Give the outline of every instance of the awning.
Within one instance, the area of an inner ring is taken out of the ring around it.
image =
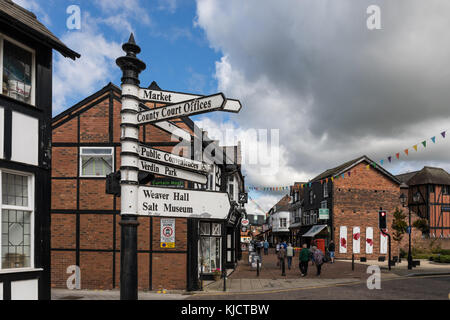
[[[328,226],[326,225],[314,225],[309,231],[302,235],[304,237],[314,237],[314,236]]]

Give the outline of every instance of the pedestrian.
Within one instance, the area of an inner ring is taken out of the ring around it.
[[[277,243],[276,246],[276,253],[277,255],[280,249],[280,243]]]
[[[282,246],[280,246],[280,249],[278,253],[279,264],[281,269],[282,269],[282,274],[284,277],[285,273],[285,269],[284,268],[286,260],[286,249]]]
[[[268,252],[269,244],[267,240],[265,240],[263,245],[264,249],[264,255],[268,255]]]
[[[286,254],[288,266],[289,271],[291,269],[292,261],[293,258],[295,254],[294,249],[291,245],[291,243],[289,243],[286,249]]]
[[[322,251],[319,249],[317,247],[313,254],[314,258],[314,262],[316,266],[317,270],[317,276],[320,276],[321,272],[321,268],[323,263],[324,263],[324,255]]]
[[[331,240],[329,244],[328,249],[330,255],[331,263],[334,263],[335,251],[335,244],[333,240]]]
[[[315,262],[315,260],[314,253],[317,248],[314,244],[313,246],[312,244],[310,252],[310,257],[312,264],[313,266]]]
[[[308,265],[308,263],[310,259],[310,251],[307,247],[306,243],[304,243],[299,255],[299,267],[301,271],[301,276],[303,277],[307,275]]]

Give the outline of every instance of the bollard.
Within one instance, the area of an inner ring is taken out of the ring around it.
[[[259,260],[257,260],[257,277],[259,277],[260,270],[260,266],[259,268],[260,264]]]
[[[227,273],[225,270],[223,273],[223,290],[225,293],[226,289],[226,283]]]
[[[352,254],[352,271],[354,271],[354,254]]]

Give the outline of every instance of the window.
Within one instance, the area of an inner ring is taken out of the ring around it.
[[[309,198],[310,204],[313,204],[314,196],[314,194],[312,190],[310,191],[309,192]]]
[[[328,197],[328,184],[326,181],[323,185],[323,196],[324,198]]]
[[[34,104],[34,80],[35,74],[34,70],[35,66],[35,55],[33,50],[11,39],[0,35],[1,57],[0,62],[1,66],[2,88],[2,94],[23,102],[30,104]]]
[[[33,257],[33,239],[34,217],[33,209],[34,203],[32,190],[33,182],[33,177],[21,174],[1,172],[1,187],[2,191],[1,208],[1,223],[0,227],[1,237],[0,244],[1,252],[0,269],[25,268],[34,266]]]
[[[279,223],[279,227],[282,228],[286,228],[287,224],[287,219],[285,218],[280,218]]]
[[[234,184],[232,183],[231,182],[228,186],[229,190],[228,191],[230,199],[232,202],[234,199]]]
[[[199,260],[199,273],[211,273],[217,269],[222,269],[221,264],[221,223],[200,222],[200,229],[199,252],[200,253]]]
[[[435,186],[433,185],[429,185],[429,193],[434,193],[435,191]]]
[[[113,172],[113,148],[82,147],[80,150],[80,175],[84,177],[104,177],[109,174]]]
[[[327,208],[327,201],[322,201],[321,204],[321,208]]]

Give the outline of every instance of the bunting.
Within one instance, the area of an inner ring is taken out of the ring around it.
[[[293,186],[285,186],[263,187],[259,187],[253,186],[245,188],[248,191],[289,191],[292,187],[295,190],[299,190],[307,187],[311,187],[313,183],[309,182],[310,183],[301,184]],[[345,179],[345,173],[342,174],[328,178],[323,179],[319,181],[321,184],[325,183],[332,182],[336,179]],[[427,140],[425,140],[420,143],[413,145],[412,148],[418,153],[418,146],[421,144],[425,149],[427,146]],[[386,158],[392,164],[392,156],[390,155],[383,159],[379,160],[380,165],[383,166]],[[366,165],[366,170],[370,170],[370,166],[377,169],[377,163],[373,162],[373,163]],[[448,130],[446,130],[439,133],[443,140],[446,138],[446,134]],[[436,136],[434,136],[429,138],[433,144],[436,144]],[[409,156],[409,147],[403,150],[406,156]],[[400,151],[395,154],[396,159],[400,160]],[[355,171],[348,171],[347,174],[349,178],[352,172],[354,173]]]

